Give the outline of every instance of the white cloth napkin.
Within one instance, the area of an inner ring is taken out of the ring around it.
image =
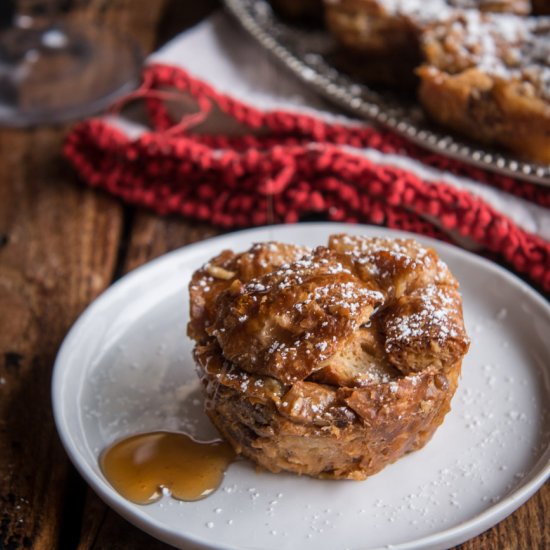
[[[148,62],[168,64],[183,68],[193,76],[207,82],[219,91],[261,110],[283,109],[288,111],[303,112],[325,119],[351,125],[369,124],[363,121],[353,120],[338,114],[337,110],[313,92],[277,62],[240,28],[239,24],[227,14],[220,11],[193,28],[179,35],[158,51],[150,56]],[[537,234],[550,242],[550,210],[491,187],[464,177],[458,177],[425,165],[408,157],[386,154],[370,149],[355,149],[356,154],[364,155],[382,164],[389,164],[405,168],[428,180],[442,180],[460,189],[465,189],[482,198],[528,232]],[[140,131],[134,126],[130,126],[119,117],[112,121],[132,134]]]

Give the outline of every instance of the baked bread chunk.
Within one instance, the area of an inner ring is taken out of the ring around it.
[[[431,23],[449,17],[458,10],[466,9],[527,14],[530,9],[530,2],[526,0],[325,0],[325,16],[328,29],[344,49],[348,57],[342,55],[344,62],[340,64],[342,69],[368,82],[399,88],[410,88],[415,85],[414,70],[422,61],[422,54],[420,46],[420,37],[424,28]]]
[[[545,163],[550,162],[550,17],[520,18],[503,14],[482,14],[471,11],[455,14],[447,20],[431,24],[423,33],[422,46],[425,63],[417,72],[421,80],[419,96],[424,109],[437,122],[470,137],[487,143],[501,145],[525,158]]]
[[[472,10],[492,12],[507,12],[527,15],[530,11],[530,2],[526,0],[325,0],[325,9],[328,28],[341,44],[352,50],[370,54],[405,55],[417,44],[419,35],[425,25],[448,17],[458,10]]]
[[[312,250],[274,242],[254,245],[249,251],[239,254],[226,250],[195,273],[190,284],[191,311],[188,333],[195,341],[194,355],[206,395],[206,413],[235,450],[273,473],[283,470],[323,478],[365,479],[408,452],[421,448],[430,438],[448,412],[469,343],[464,326],[458,284],[436,252],[413,241],[334,235],[327,245]]]

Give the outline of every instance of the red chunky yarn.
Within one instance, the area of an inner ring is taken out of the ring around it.
[[[195,139],[216,148],[229,148],[238,150],[285,144],[329,143],[360,148],[371,148],[386,153],[403,154],[419,160],[428,165],[493,186],[546,207],[550,207],[550,190],[528,182],[519,182],[510,177],[486,171],[451,158],[435,154],[412,143],[394,133],[366,126],[348,126],[337,124],[330,124],[308,115],[279,111],[263,112],[216,91],[209,85],[194,78],[181,69],[170,65],[153,64],[144,69],[144,87],[150,90],[174,88],[189,95],[200,103],[200,107],[214,103],[220,110],[251,129],[268,128],[270,133],[266,136],[260,137],[253,135],[242,137],[212,136],[194,136]],[[167,111],[165,104],[155,99],[148,99],[149,113],[153,128],[160,131],[170,129],[174,124]]]
[[[146,98],[151,124],[155,131],[145,133],[133,141],[104,121],[95,119],[77,125],[66,141],[65,153],[85,182],[92,186],[103,188],[131,203],[147,206],[162,214],[175,213],[228,228],[277,222],[296,222],[304,215],[318,212],[335,221],[363,221],[449,240],[447,232],[455,231],[472,240],[486,251],[494,253],[519,272],[526,274],[544,289],[550,291],[550,244],[537,236],[524,231],[481,199],[443,182],[425,181],[409,171],[387,165],[379,165],[368,159],[346,151],[336,145],[347,145],[412,156],[427,164],[469,176],[545,206],[550,205],[549,190],[477,169],[424,151],[393,134],[368,127],[350,127],[324,122],[309,116],[284,112],[263,113],[216,91],[177,68],[151,64],[144,71],[144,86],[132,96]],[[213,105],[256,133],[237,137],[189,134],[189,126],[203,120]],[[200,112],[174,125],[162,100],[172,93],[163,92],[168,87],[193,96]]]

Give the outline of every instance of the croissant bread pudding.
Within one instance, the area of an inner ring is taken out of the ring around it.
[[[420,42],[422,34],[426,26],[437,21],[445,20],[457,13],[473,12],[506,12],[520,14],[529,14],[530,6],[529,0],[325,0],[327,28],[360,70],[353,71],[372,84],[384,84],[399,89],[404,88],[416,88],[414,70],[423,60]]]
[[[470,345],[464,327],[458,283],[433,249],[422,247],[416,241],[341,235],[332,235],[327,245],[312,249],[274,242],[257,244],[243,254],[225,250],[193,274],[190,286],[190,320],[187,333],[195,342],[194,354],[206,396],[206,413],[235,450],[270,471],[277,472],[284,470],[316,477],[361,480],[407,453],[423,447],[443,420],[457,386],[462,359]]]
[[[418,37],[426,24],[445,19],[456,13],[461,13],[465,10],[473,10],[477,12],[506,12],[526,15],[531,10],[528,0],[355,0],[325,0],[328,28],[342,45],[353,51],[363,52],[370,55],[378,53],[401,55],[409,55],[411,49],[418,49]]]
[[[425,110],[434,120],[461,133],[481,141],[499,144],[527,158],[544,163],[550,162],[550,17],[520,18],[502,14],[496,15],[465,12],[428,26],[421,39],[425,62],[417,71],[421,81],[419,96]]]

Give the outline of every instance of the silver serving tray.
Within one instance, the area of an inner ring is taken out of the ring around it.
[[[309,87],[340,107],[360,117],[366,118],[390,129],[423,147],[444,155],[473,164],[484,169],[543,185],[550,186],[550,166],[530,163],[515,157],[446,133],[428,120],[424,115],[418,103],[389,93],[378,92],[336,69],[330,60],[330,55],[336,48],[328,32],[321,30],[311,30],[283,22],[274,14],[266,0],[225,0],[226,7],[238,20],[247,32]]]

